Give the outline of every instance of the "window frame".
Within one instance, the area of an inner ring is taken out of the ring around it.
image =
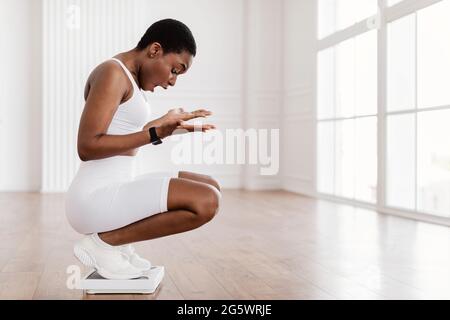
[[[417,129],[417,120],[419,112],[429,112],[437,110],[450,109],[450,105],[432,107],[419,109],[417,98],[417,75],[415,80],[416,85],[414,109],[387,112],[387,88],[388,74],[387,70],[388,42],[387,30],[390,23],[445,0],[404,0],[390,7],[387,6],[387,0],[378,0],[378,10],[377,14],[342,30],[337,31],[319,40],[319,1],[316,2],[316,42],[314,92],[315,109],[316,109],[315,119],[316,133],[320,122],[329,121],[334,122],[345,119],[360,118],[369,116],[357,116],[345,118],[337,117],[326,119],[318,119],[318,58],[319,52],[337,45],[345,41],[377,28],[377,78],[378,89],[377,115],[377,196],[375,204],[339,196],[322,193],[318,191],[318,133],[316,137],[315,163],[316,168],[314,186],[317,198],[345,203],[397,216],[444,225],[450,226],[450,218],[439,216],[424,212],[418,211],[417,204]],[[414,114],[415,122],[415,167],[416,171],[415,178],[415,210],[400,208],[387,205],[386,198],[387,132],[387,120],[389,115]],[[417,72],[417,29],[416,31],[416,74]]]

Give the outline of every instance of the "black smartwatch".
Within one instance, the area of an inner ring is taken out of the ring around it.
[[[158,136],[156,132],[156,128],[155,127],[151,127],[150,129],[149,127],[150,140],[151,144],[156,145],[161,144],[162,142],[162,141]]]

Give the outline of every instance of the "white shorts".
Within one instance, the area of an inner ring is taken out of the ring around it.
[[[149,173],[137,176],[134,174],[136,161],[134,156],[115,156],[103,159],[81,162],[79,169],[65,196],[65,205],[66,215],[71,226],[78,232],[84,234],[99,233],[114,230],[159,213],[167,212],[168,191],[170,179],[178,177],[178,172],[163,172]]]

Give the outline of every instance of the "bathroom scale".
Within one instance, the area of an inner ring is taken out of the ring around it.
[[[150,294],[154,293],[164,277],[164,266],[152,266],[150,270],[145,272],[141,277],[133,279],[123,280],[116,280],[106,279],[99,275],[95,269],[89,271],[85,277],[80,280],[77,289],[84,290],[86,294]]]

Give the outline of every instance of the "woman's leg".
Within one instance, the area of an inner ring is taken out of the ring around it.
[[[214,186],[219,192],[220,190],[221,192],[219,183],[209,175],[200,174],[186,171],[179,171],[178,177],[181,178],[192,180],[205,183]]]
[[[205,183],[182,178],[171,178],[169,185],[167,207],[168,211],[154,215],[121,228],[99,234],[100,238],[107,243],[115,246],[147,240],[148,240],[188,231],[199,227],[208,222],[215,216],[219,206],[220,194],[216,188],[210,185]]]

